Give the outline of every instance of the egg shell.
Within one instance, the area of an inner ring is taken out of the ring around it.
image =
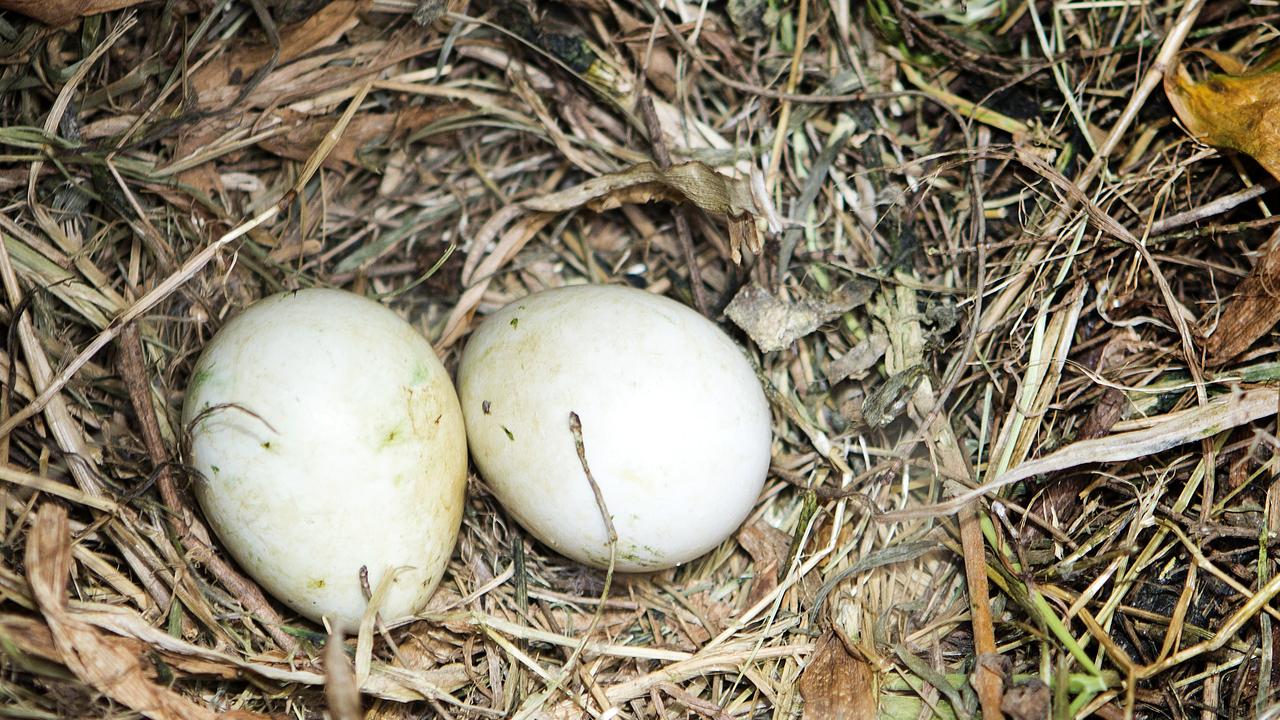
[[[195,366],[184,406],[184,424],[191,429],[190,461],[204,478],[195,483],[195,493],[212,528],[232,555],[265,590],[307,618],[355,629],[367,605],[358,575],[367,566],[369,588],[376,589],[386,573],[399,570],[379,611],[387,622],[412,615],[425,604],[444,573],[460,524],[467,471],[465,429],[453,384],[429,343],[410,325],[380,304],[342,290],[308,289],[265,297],[228,322],[214,337]]]
[[[674,300],[635,289],[613,286],[576,286],[533,294],[494,313],[471,336],[458,369],[458,385],[473,461],[502,506],[539,540],[563,555],[596,567],[607,567],[610,555],[607,530],[576,450],[569,419],[571,411],[580,417],[585,454],[619,536],[615,568],[627,572],[656,570],[687,562],[713,549],[731,535],[750,512],[762,488],[770,464],[771,422],[769,407],[752,366],[742,350],[712,322]]]

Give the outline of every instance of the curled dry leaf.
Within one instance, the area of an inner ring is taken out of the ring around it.
[[[755,568],[753,585],[745,603],[746,607],[751,607],[777,587],[779,572],[785,564],[792,538],[787,534],[773,527],[763,520],[758,520],[741,528],[736,539],[752,558]]]
[[[807,298],[791,302],[780,300],[755,283],[744,287],[736,295],[725,311],[729,318],[747,333],[762,351],[769,352],[785,349],[797,340],[815,331],[824,324],[865,303],[876,289],[876,282],[864,280],[853,280],[842,285],[825,298]]]
[[[1206,49],[1181,52],[1171,70],[1164,75],[1165,91],[1178,117],[1190,133],[1208,144],[1244,152],[1252,156],[1275,177],[1280,178],[1280,59],[1274,51],[1258,62],[1256,67],[1250,69],[1232,55]],[[1194,52],[1206,57],[1225,72],[1212,74],[1201,81],[1194,81],[1183,60]]]
[[[55,26],[67,24],[81,17],[129,7],[144,0],[0,0],[0,10],[7,10],[16,12]]]
[[[735,217],[755,214],[755,204],[745,180],[725,177],[703,162],[691,161],[672,166],[664,171],[650,162],[639,163],[623,171],[595,178],[568,189],[525,201],[524,205],[527,209],[543,212],[561,212],[583,206],[599,211],[617,208],[624,204],[660,201],[687,202],[713,214]]]
[[[878,330],[860,342],[839,358],[829,364],[826,373],[829,382],[835,384],[849,378],[861,379],[873,368],[886,353],[890,345],[888,335]]]
[[[805,702],[803,718],[807,720],[859,720],[876,718],[878,710],[878,704],[875,675],[869,664],[849,653],[843,642],[830,632],[821,642],[800,677],[799,688]]]
[[[138,644],[102,634],[90,625],[74,617],[69,609],[66,588],[72,561],[70,526],[66,510],[52,503],[45,503],[38,511],[26,548],[27,575],[35,603],[45,619],[52,642],[61,662],[81,680],[113,700],[153,720],[211,720],[220,717],[218,713],[152,681],[148,676],[145,649]],[[267,717],[252,713],[239,712],[220,715],[248,720]]]
[[[626,204],[639,204],[661,201],[691,204],[711,214],[728,218],[735,261],[739,260],[742,248],[757,252],[762,243],[764,223],[746,178],[731,178],[698,161],[690,161],[663,169],[650,162],[639,163],[623,171],[603,175],[562,191],[527,200],[522,205],[527,209],[541,212],[558,213],[584,206],[596,211],[614,209]]]

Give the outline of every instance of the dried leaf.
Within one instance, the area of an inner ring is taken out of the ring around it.
[[[75,612],[75,618],[115,634],[141,640],[165,658],[196,658],[249,672],[272,681],[316,686],[325,683],[324,674],[293,668],[289,665],[247,661],[227,654],[188,643],[146,623],[137,613],[112,606],[95,605],[97,610]],[[427,670],[412,670],[376,663],[368,680],[360,689],[364,694],[398,702],[410,702],[437,697],[445,702],[456,703],[447,693],[466,685],[470,680],[460,662]]]
[[[729,318],[746,332],[763,352],[771,352],[785,349],[798,339],[812,333],[825,323],[867,302],[877,285],[872,281],[854,280],[842,285],[826,299],[805,299],[788,303],[774,297],[757,284],[745,286],[736,295],[725,311]]]
[[[838,383],[849,378],[860,379],[875,366],[888,350],[890,343],[887,335],[877,331],[860,342],[842,356],[829,364],[826,373],[828,381],[833,384]]]
[[[1050,688],[1042,681],[1038,679],[1033,679],[1027,682],[1016,685],[1005,692],[1001,705],[1001,710],[1009,716],[1011,720],[1047,720],[1050,716],[1051,702],[1051,695]]]
[[[1262,255],[1248,275],[1237,287],[1223,309],[1212,334],[1203,342],[1207,354],[1206,365],[1219,366],[1231,360],[1246,350],[1257,340],[1268,333],[1280,320],[1280,252],[1280,232],[1277,232],[1262,249]]]
[[[11,643],[25,654],[48,661],[61,662],[61,656],[48,626],[38,618],[17,614],[2,614],[0,618],[0,638]],[[126,637],[109,637],[108,641],[123,648],[140,657],[148,654],[162,661],[168,668],[185,674],[211,676],[229,679],[240,677],[242,672],[232,665],[161,651],[138,640]],[[148,678],[155,678],[154,667],[149,664],[143,668]]]
[[[69,23],[81,17],[116,10],[138,4],[144,0],[0,0],[0,10],[10,10],[37,19],[47,24],[57,26]]]
[[[737,540],[752,558],[754,566],[754,581],[744,606],[752,607],[762,598],[776,588],[780,570],[787,559],[791,541],[791,537],[762,520],[758,520],[743,527],[737,535]]]
[[[26,558],[27,574],[33,597],[46,622],[60,661],[81,680],[113,700],[147,717],[157,720],[212,720],[219,717],[218,713],[148,679],[148,661],[136,642],[126,642],[101,634],[91,626],[73,617],[70,611],[65,587],[71,568],[71,534],[66,510],[53,503],[45,503],[39,510],[27,541]],[[254,713],[238,712],[221,715],[248,719],[266,717]]]
[[[279,54],[276,60],[279,66],[317,49],[331,45],[358,24],[357,12],[367,4],[367,0],[334,0],[309,18],[281,29]],[[191,79],[191,84],[199,97],[229,85],[238,85],[244,82],[271,59],[276,49],[268,45],[245,45],[234,51],[215,59],[196,72]]]
[[[389,143],[402,138],[414,131],[442,119],[465,111],[459,104],[424,106],[412,106],[393,113],[364,113],[356,115],[346,127],[340,139],[327,156],[324,165],[330,169],[340,169],[345,165],[360,165],[359,152],[372,145]],[[292,160],[303,161],[308,159],[327,133],[333,129],[334,121],[329,116],[305,117],[289,111],[280,111],[277,115],[294,127],[284,134],[266,139],[259,145],[269,152]]]
[[[1165,91],[1179,118],[1190,133],[1208,144],[1244,152],[1252,156],[1276,178],[1280,178],[1280,66],[1273,53],[1259,62],[1258,67],[1250,69],[1237,59],[1227,54],[1205,49],[1185,51],[1178,56],[1172,68],[1164,77]],[[1199,82],[1194,80],[1183,61],[1189,53],[1199,53],[1223,69],[1226,73],[1216,73]]]
[[[885,427],[902,415],[913,400],[917,391],[921,386],[925,376],[921,365],[913,365],[890,376],[886,381],[875,388],[866,398],[861,409],[864,422],[870,427],[877,428]]]
[[[780,19],[780,12],[773,4],[762,0],[729,0],[726,4],[726,11],[734,28],[738,40],[742,42],[770,36]]]
[[[821,642],[799,679],[799,689],[805,702],[803,717],[807,720],[865,720],[877,717],[878,706],[875,676],[871,667],[864,661],[850,654],[842,641],[830,632]]]
[[[702,162],[690,161],[663,170],[649,162],[639,163],[626,170],[597,177],[571,188],[523,202],[525,209],[543,212],[562,212],[584,206],[597,211],[613,209],[625,204],[637,204],[660,201],[692,204],[707,212],[737,220],[754,219],[758,213],[746,179],[726,177]]]

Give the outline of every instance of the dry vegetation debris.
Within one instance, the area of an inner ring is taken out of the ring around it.
[[[1237,718],[1280,714],[1276,542],[1280,530],[1274,278],[1280,274],[1274,215],[1273,57],[1277,14],[1264,2],[797,0],[516,2],[512,0],[173,0],[141,3],[7,0],[0,18],[0,269],[6,337],[0,367],[0,714],[17,717],[470,717]],[[678,570],[612,581],[549,553],[509,521],[474,477],[462,534],[445,583],[419,621],[342,640],[273,606],[223,555],[190,501],[178,409],[194,357],[225,319],[258,297],[287,288],[332,285],[382,299],[423,331],[451,366],[475,319],[530,291],[578,282],[629,284],[676,297],[735,330],[757,359],[775,414],[774,464],[764,496],[737,537]],[[1202,118],[1236,106],[1263,119],[1225,131]]]

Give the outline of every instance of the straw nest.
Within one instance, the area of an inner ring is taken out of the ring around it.
[[[168,0],[47,25],[11,13],[0,15],[0,170],[4,347],[0,360],[0,714],[16,717],[427,717],[1194,718],[1275,716],[1278,573],[1270,552],[1280,520],[1275,444],[1277,350],[1266,325],[1228,358],[1203,353],[1246,275],[1267,256],[1272,181],[1251,159],[1199,145],[1175,122],[1160,77],[1184,46],[1257,54],[1274,34],[1266,3],[730,0],[726,3],[573,0],[563,3],[384,0]],[[753,515],[710,555],[672,571],[615,580],[551,554],[511,521],[473,474],[461,536],[441,588],[418,621],[338,639],[265,598],[209,535],[191,498],[178,411],[194,358],[220,325],[258,297],[283,289],[330,285],[380,299],[430,337],[449,368],[478,319],[530,291],[576,283],[628,283],[700,308],[752,350],[774,412],[773,468]]]

